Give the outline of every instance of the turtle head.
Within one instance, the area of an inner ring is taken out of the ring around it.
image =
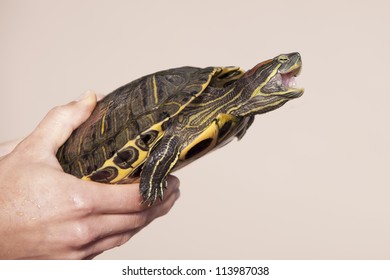
[[[303,94],[304,90],[303,88],[297,88],[295,85],[295,77],[299,75],[302,65],[301,57],[299,53],[292,53],[288,54],[283,54],[269,60],[260,63],[250,70],[241,78],[243,89],[241,92],[243,96],[243,103],[241,107],[237,109],[237,115],[253,115],[267,112],[278,108],[290,100],[299,97]]]

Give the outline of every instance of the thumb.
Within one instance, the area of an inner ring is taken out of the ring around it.
[[[33,147],[38,144],[41,147],[40,152],[48,151],[51,154],[55,154],[60,146],[68,139],[72,132],[88,118],[96,105],[96,95],[91,91],[89,91],[84,94],[82,98],[77,101],[73,101],[65,105],[59,106],[52,109],[39,124],[29,137],[31,139],[27,139],[34,143]]]

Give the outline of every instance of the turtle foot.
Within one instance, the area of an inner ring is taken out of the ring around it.
[[[163,200],[164,196],[164,192],[167,187],[167,181],[165,178],[163,181],[158,183],[154,182],[150,182],[153,184],[149,185],[149,182],[145,184],[144,185],[141,179],[140,188],[140,192],[143,199],[142,204],[148,203],[149,207],[153,205],[157,199]]]

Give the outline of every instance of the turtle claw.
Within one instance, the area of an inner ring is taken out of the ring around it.
[[[148,207],[152,206],[155,202],[158,199],[163,200],[164,196],[164,192],[167,188],[167,180],[165,179],[159,184],[154,184],[151,186],[146,187],[148,188],[142,188],[142,182],[139,189],[144,190],[141,193],[143,199],[141,204],[148,203]]]

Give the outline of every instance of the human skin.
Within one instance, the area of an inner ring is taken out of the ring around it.
[[[88,118],[96,104],[96,95],[90,92],[80,100],[52,109],[31,134],[20,142],[16,141],[6,143],[0,147],[0,259],[90,259],[107,250],[123,244],[153,220],[167,213],[179,196],[179,180],[171,175],[168,180],[169,184],[163,201],[159,201],[150,207],[141,203],[138,184],[124,185],[111,185],[81,180],[71,175],[64,173],[56,157],[56,151],[66,140],[75,128]]]

